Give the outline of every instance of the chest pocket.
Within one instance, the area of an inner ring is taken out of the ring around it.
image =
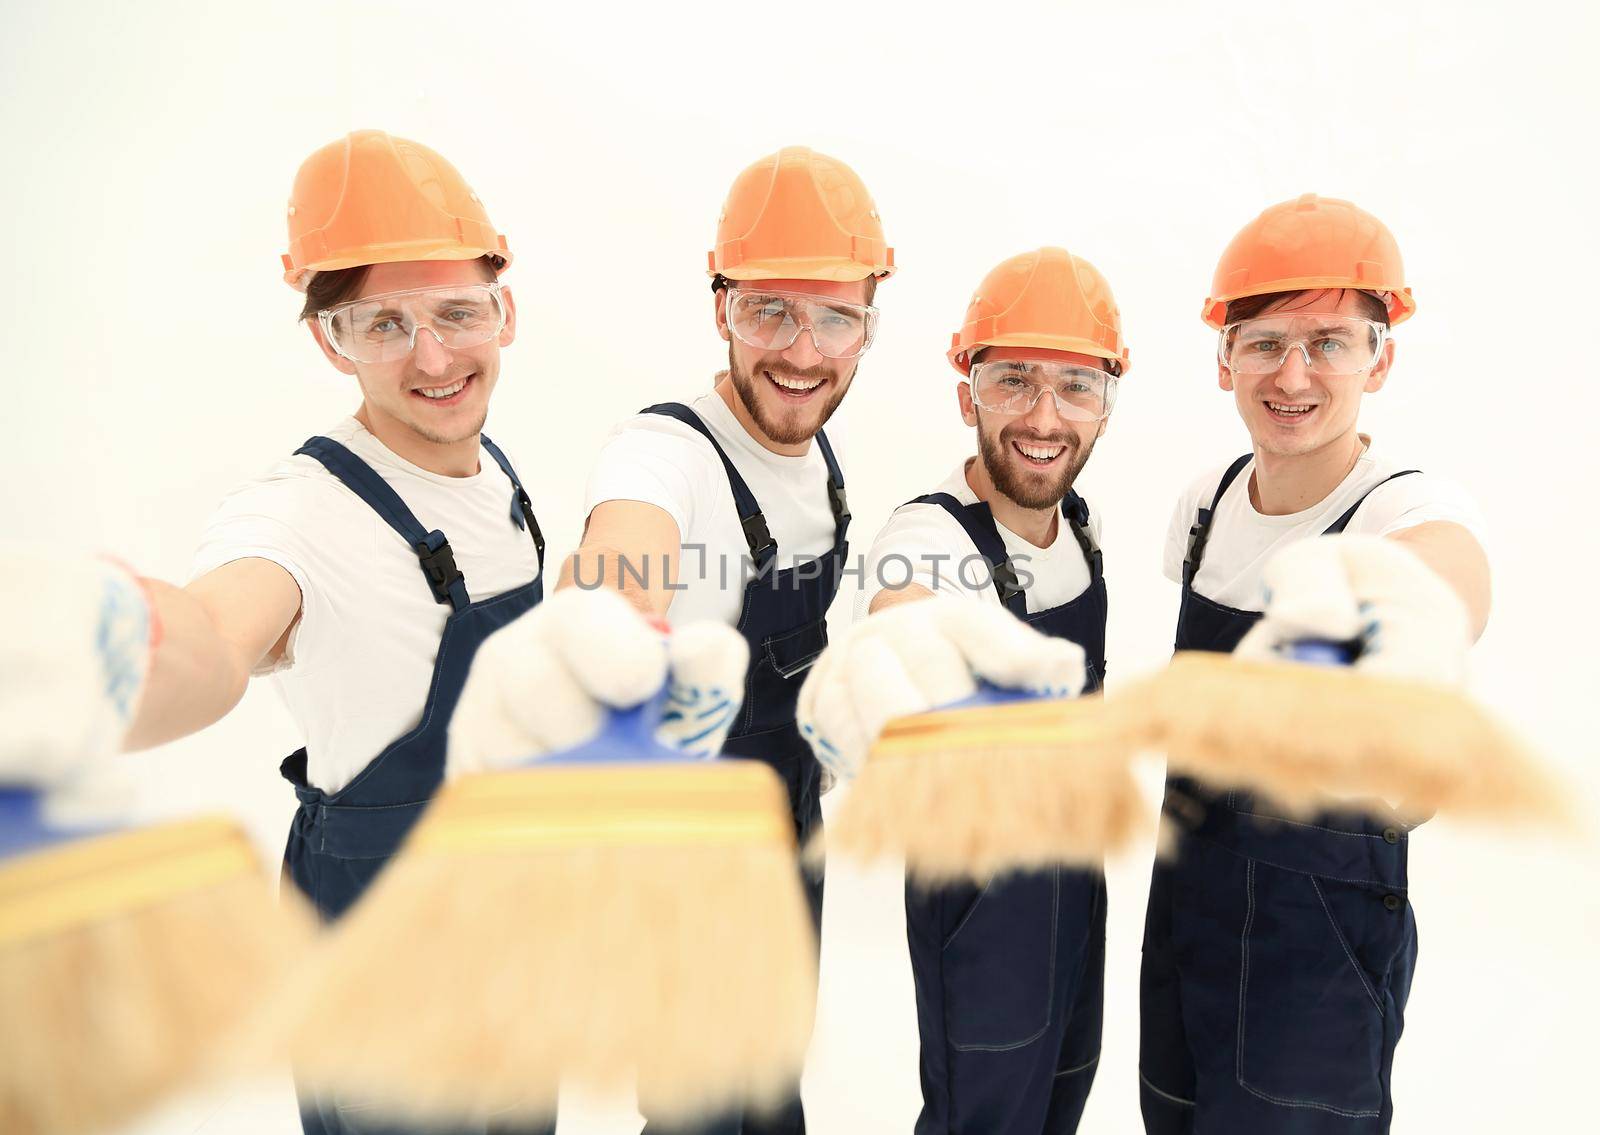
[[[785,679],[792,679],[805,673],[827,645],[828,639],[825,619],[820,619],[794,630],[767,638],[763,644],[763,656],[779,676]]]

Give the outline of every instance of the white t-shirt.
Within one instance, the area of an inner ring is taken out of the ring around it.
[[[1371,488],[1411,466],[1400,464],[1373,449],[1369,439],[1366,450],[1336,489],[1312,508],[1288,515],[1263,515],[1255,509],[1247,489],[1255,466],[1252,458],[1231,484],[1218,505],[1193,587],[1202,597],[1240,610],[1261,610],[1261,571],[1274,552],[1284,544],[1320,535]],[[1487,525],[1479,508],[1461,487],[1442,477],[1419,471],[1397,478],[1372,491],[1345,529],[1348,533],[1384,536],[1431,521],[1450,521],[1466,528],[1483,544]],[[1196,523],[1199,508],[1209,506],[1229,462],[1199,476],[1180,497],[1171,518],[1165,547],[1164,572],[1169,579],[1180,583],[1192,525]]]
[[[907,504],[896,510],[871,544],[854,613],[857,620],[867,616],[872,600],[880,591],[914,582],[937,594],[978,597],[982,601],[1002,606],[985,559],[957,520],[936,503]],[[1070,525],[1062,518],[1051,546],[1041,549],[996,521],[997,530],[1025,590],[1027,611],[1032,614],[1071,602],[1084,592],[1090,583],[1090,569]],[[967,481],[966,468],[976,458],[968,458],[935,491],[951,495],[966,506],[979,500]],[[1098,544],[1100,540],[1100,517],[1091,507],[1088,530]]]
[[[310,456],[293,455],[228,495],[212,518],[193,560],[192,578],[239,559],[261,557],[291,573],[302,593],[301,613],[281,662],[263,665],[299,729],[308,752],[307,775],[311,784],[331,793],[345,786],[381,751],[420,722],[449,605],[436,602],[415,553],[381,517]],[[474,602],[523,585],[539,574],[536,550],[528,532],[512,523],[512,485],[489,453],[482,450],[480,471],[472,477],[452,477],[425,471],[393,453],[354,418],[346,418],[323,435],[344,445],[382,476],[426,528],[444,532]]]
[[[666,510],[677,524],[683,549],[668,618],[673,625],[708,619],[736,625],[741,612],[748,548],[725,469],[712,446],[692,428],[663,415],[639,414],[618,425],[602,449],[587,487],[585,515],[607,500],[640,501]],[[776,455],[750,436],[714,390],[689,404],[724,449],[761,508],[778,549],[775,569],[786,569],[828,553],[833,547],[835,526],[827,489],[827,466],[819,445],[813,443],[803,456]],[[649,571],[651,586],[657,586],[661,564],[633,565],[633,572]]]

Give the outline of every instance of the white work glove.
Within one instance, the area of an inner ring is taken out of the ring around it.
[[[450,725],[446,776],[512,766],[586,742],[601,730],[608,708],[627,708],[644,702],[668,682],[667,700],[657,740],[692,756],[716,756],[741,704],[749,649],[739,633],[722,623],[695,623],[664,634],[614,591],[573,589],[558,591],[534,609],[492,635],[479,648]]]
[[[8,566],[28,588],[8,605],[8,625],[0,640],[0,785],[44,787],[62,784],[90,761],[118,750],[137,709],[158,634],[148,598],[137,577],[128,569],[109,560],[33,547],[3,549]]]
[[[1078,644],[1040,634],[1008,612],[973,600],[938,597],[897,605],[855,624],[819,655],[799,695],[797,722],[825,771],[840,779],[854,776],[886,723],[896,717],[923,712],[974,694],[979,678],[998,686],[1020,689],[1042,696],[1078,696],[1085,682],[1085,656]]]
[[[1261,660],[1282,658],[1286,649],[1301,639],[1358,640],[1362,650],[1354,666],[1362,672],[1455,686],[1464,682],[1470,637],[1466,607],[1454,589],[1405,546],[1385,537],[1340,534],[1299,541],[1283,548],[1268,561],[1263,572],[1266,602],[1264,615],[1234,650],[1237,656]]]

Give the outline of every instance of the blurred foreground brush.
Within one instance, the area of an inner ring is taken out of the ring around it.
[[[1102,698],[1038,698],[983,684],[975,696],[934,711],[896,719],[885,727],[843,799],[826,835],[827,851],[857,859],[903,856],[909,878],[931,884],[963,879],[981,883],[1000,873],[1056,865],[1098,867],[1102,860],[1154,825],[1130,771],[1130,746],[1105,717]],[[808,856],[821,857],[820,842],[808,849]]]
[[[613,715],[600,735],[582,747],[514,770],[469,774],[445,786],[388,869],[342,921],[292,997],[276,1008],[271,1027],[287,1035],[302,1086],[363,1095],[401,1119],[553,1114],[560,1080],[611,1093],[636,1083],[641,1106],[656,1120],[676,1121],[743,1104],[770,1107],[794,1089],[810,1037],[817,975],[817,947],[799,877],[785,788],[771,769],[757,762],[691,759],[655,743],[661,699]]]
[[[201,819],[105,833],[81,833],[57,829],[41,818],[39,795],[31,791],[0,788],[0,1129],[8,1135],[72,1135],[124,1121],[189,1082],[239,1069],[228,1063],[229,1038],[263,998],[272,996],[292,961],[305,954],[312,920],[294,901],[279,907],[244,831],[227,820]]]
[[[1292,659],[1265,661],[1207,652],[1179,652],[1163,671],[1125,686],[1107,700],[1109,725],[1138,747],[1164,750],[1170,770],[1220,787],[1258,790],[1296,814],[1312,814],[1335,801],[1348,808],[1362,798],[1394,802],[1414,820],[1440,812],[1462,819],[1495,822],[1571,822],[1560,783],[1520,738],[1463,690],[1421,681],[1373,674],[1346,666],[1352,653],[1340,643],[1299,643]]]

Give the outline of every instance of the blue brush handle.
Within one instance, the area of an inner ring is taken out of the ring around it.
[[[1298,662],[1322,665],[1350,666],[1355,662],[1360,652],[1358,644],[1351,641],[1338,641],[1307,638],[1285,644],[1280,650],[1286,658]]]
[[[661,723],[668,691],[665,686],[649,699],[637,706],[625,709],[609,709],[601,729],[594,737],[574,747],[528,761],[528,765],[608,764],[671,761],[700,764],[706,760],[658,743],[654,734]]]
[[[1044,695],[1015,688],[998,686],[980,678],[975,692],[967,697],[935,707],[937,711],[987,707],[1023,702],[1053,700],[1059,695]]]
[[[96,830],[66,829],[52,826],[44,819],[42,806],[44,794],[38,790],[11,786],[0,786],[0,861],[43,849],[52,845],[100,833]]]

